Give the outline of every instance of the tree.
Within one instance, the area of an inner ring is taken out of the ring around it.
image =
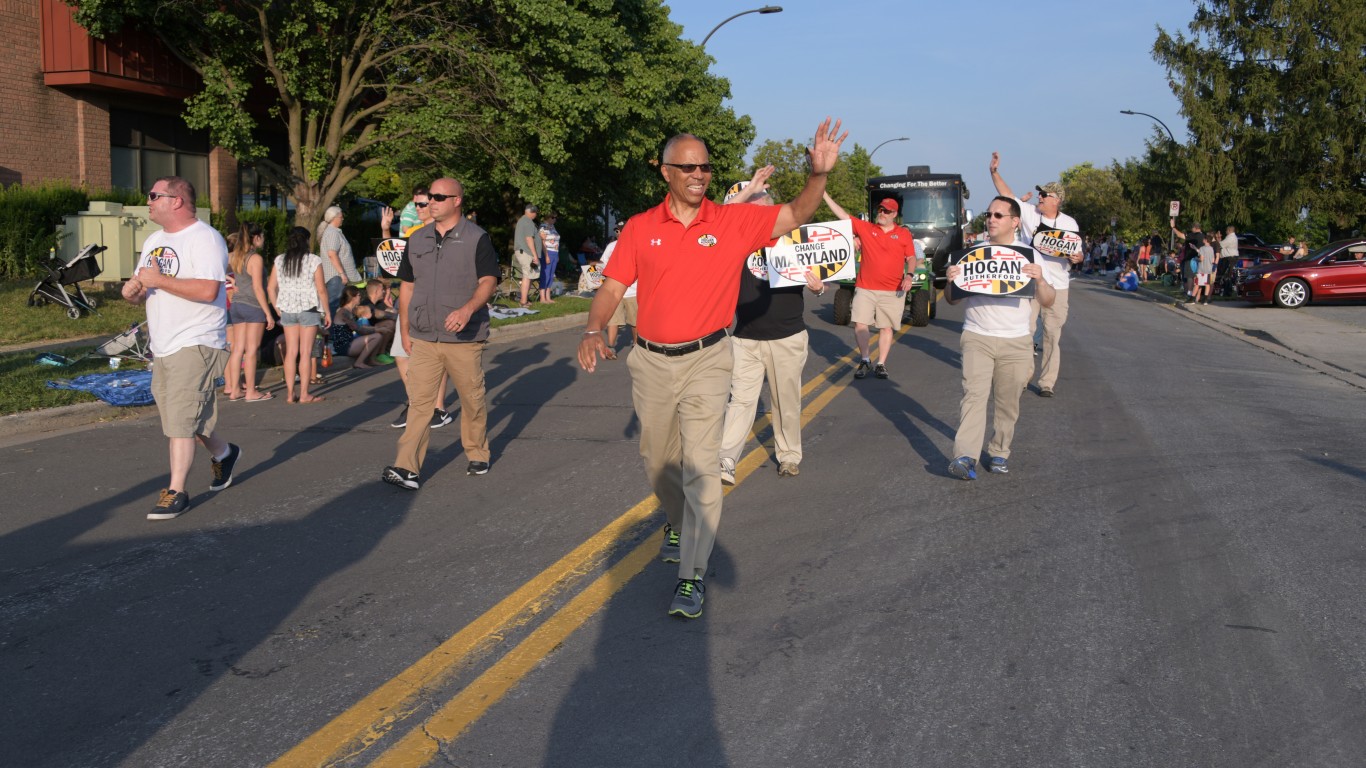
[[[837,203],[852,215],[866,211],[868,202],[866,180],[882,174],[881,168],[871,164],[867,150],[856,143],[851,151],[841,153],[840,160],[827,179],[826,190]],[[768,182],[780,201],[790,201],[798,195],[805,184],[808,174],[805,148],[791,139],[781,141],[767,140],[754,151],[754,167],[774,164],[775,170]],[[823,202],[812,217],[814,221],[834,220],[834,214]]]
[[[1361,227],[1366,216],[1366,29],[1366,7],[1357,0],[1201,0],[1187,35],[1160,30],[1153,49],[1155,59],[1167,68],[1170,85],[1180,101],[1194,141],[1188,156],[1188,199],[1214,223],[1261,220],[1287,229],[1307,211],[1329,220],[1335,238]]]
[[[1095,168],[1092,163],[1086,162],[1066,169],[1059,176],[1065,190],[1065,210],[1077,221],[1083,235],[1094,237],[1106,235],[1111,232],[1110,219],[1129,220],[1129,207],[1118,179],[1112,170]]]

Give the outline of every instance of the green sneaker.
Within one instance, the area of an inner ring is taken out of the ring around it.
[[[690,580],[680,579],[677,586],[668,614],[693,619],[697,618],[701,615],[705,589],[701,579]]]
[[[672,529],[670,525],[666,523],[664,530],[664,540],[661,546],[660,553],[660,558],[662,562],[669,563],[679,563],[681,560],[681,538],[679,533]]]
[[[380,354],[375,356],[374,361],[382,365],[387,365],[395,363],[395,358],[387,354]]]

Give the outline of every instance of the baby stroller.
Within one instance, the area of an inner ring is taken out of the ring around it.
[[[49,274],[35,286],[28,299],[28,307],[43,306],[50,302],[66,306],[69,319],[78,319],[83,311],[95,312],[96,301],[85,294],[78,283],[91,280],[101,274],[102,268],[94,256],[108,249],[103,245],[91,244],[86,246],[67,264],[52,262],[43,265]],[[74,294],[67,290],[66,285],[74,289]]]

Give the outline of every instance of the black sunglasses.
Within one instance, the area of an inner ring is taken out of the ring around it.
[[[428,197],[432,201],[437,202],[441,202],[458,197],[461,195],[449,194],[429,193]]]
[[[427,202],[414,202],[414,206],[417,208],[425,208],[430,204]]]
[[[1010,213],[1004,213],[998,212],[988,211],[983,214],[989,218],[1001,219],[1010,217],[1014,218],[1014,214]]]
[[[179,196],[174,194],[154,192],[150,192],[146,195],[149,201],[155,201],[161,198],[179,198]]]
[[[683,164],[665,162],[663,165],[676,168],[686,174],[690,174],[699,169],[704,173],[712,173],[712,165],[708,163],[696,164],[691,164],[687,163]]]

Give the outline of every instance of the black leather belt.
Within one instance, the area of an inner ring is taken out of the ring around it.
[[[637,345],[644,349],[670,357],[683,356],[706,348],[727,337],[725,329],[721,329],[697,340],[679,344],[668,345],[655,343],[642,338],[637,338]]]

